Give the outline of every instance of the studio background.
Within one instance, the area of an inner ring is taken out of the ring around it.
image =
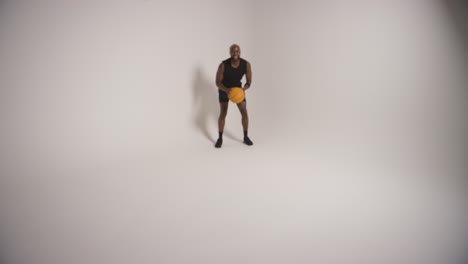
[[[463,43],[444,2],[412,0],[300,1],[186,1],[5,1],[0,1],[0,165],[0,262],[5,263],[88,263],[357,263],[460,264],[467,259],[466,154],[466,63]],[[219,109],[214,75],[220,62],[228,57],[229,45],[239,43],[243,57],[252,63],[253,83],[247,94],[252,147],[243,145],[239,110],[233,103],[229,105],[223,148],[214,149]]]

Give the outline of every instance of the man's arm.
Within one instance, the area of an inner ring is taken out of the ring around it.
[[[229,93],[230,90],[223,85],[222,83],[224,76],[223,77],[224,69],[224,65],[225,64],[221,63],[220,64],[217,71],[216,76],[216,85],[218,88],[218,89],[227,93]]]
[[[244,90],[245,90],[249,89],[252,81],[252,75],[251,66],[249,62],[247,62],[246,71],[246,84],[244,86]]]

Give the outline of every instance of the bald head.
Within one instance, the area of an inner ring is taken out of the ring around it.
[[[230,47],[230,51],[231,51],[235,48],[239,48],[240,49],[239,45],[237,44],[232,44]]]

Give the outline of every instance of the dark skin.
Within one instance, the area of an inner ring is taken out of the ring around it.
[[[220,113],[218,121],[218,127],[220,132],[224,132],[225,120],[227,114],[229,102],[220,102]],[[225,87],[222,83],[223,80],[224,64],[220,63],[217,71],[216,78],[216,85],[218,89],[225,92],[229,94],[231,88]],[[245,100],[237,105],[242,117],[242,125],[244,130],[248,130],[248,122],[249,124],[248,114]],[[231,63],[232,67],[237,68],[240,64],[240,46],[234,46],[230,49]],[[247,62],[246,77],[247,81],[243,88],[244,92],[251,87],[248,83],[251,83],[252,79],[251,65]]]

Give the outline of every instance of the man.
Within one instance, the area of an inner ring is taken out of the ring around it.
[[[228,94],[229,94],[231,88],[236,87],[241,87],[245,91],[250,88],[252,77],[251,67],[249,62],[241,58],[240,57],[240,47],[236,44],[230,45],[230,58],[227,59],[221,62],[218,68],[216,76],[216,85],[219,90],[220,115],[218,120],[219,136],[215,144],[216,149],[222,147],[223,138],[222,138],[229,102]],[[248,136],[248,123],[249,123],[246,105],[246,98],[242,102],[237,105],[242,117],[242,124],[244,132],[244,137],[243,142],[247,145],[251,146],[253,143]],[[241,80],[245,73],[246,77],[246,84],[242,87]]]

